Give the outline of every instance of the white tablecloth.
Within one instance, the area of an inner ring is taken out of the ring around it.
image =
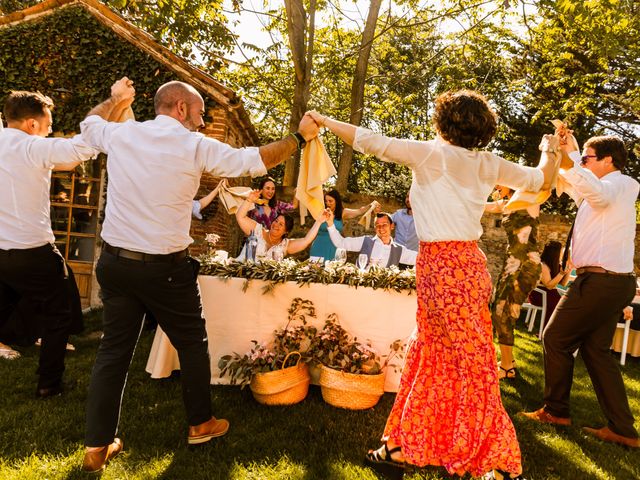
[[[295,297],[311,300],[315,306],[317,318],[308,318],[309,323],[321,328],[327,315],[331,313],[336,313],[342,326],[361,341],[370,340],[380,354],[387,354],[391,343],[397,339],[407,340],[415,328],[416,305],[416,295],[361,287],[355,288],[344,285],[313,284],[301,286],[294,282],[279,283],[272,292],[263,295],[263,289],[268,283],[258,280],[250,280],[248,290],[242,292],[246,279],[235,278],[225,279],[212,276],[200,276],[199,280],[208,336],[211,365],[211,384],[228,384],[228,377],[221,378],[217,364],[220,357],[235,352],[243,354],[252,347],[251,340],[269,342],[273,337],[273,331],[286,325],[288,308]],[[177,353],[162,330],[158,327],[146,368],[153,378],[164,378],[180,368]],[[388,369],[384,391],[397,391],[400,377],[400,369]]]

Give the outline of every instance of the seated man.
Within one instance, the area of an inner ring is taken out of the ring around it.
[[[391,217],[388,213],[381,212],[376,214],[375,226],[376,236],[364,236],[344,238],[334,225],[334,218],[332,211],[327,221],[329,234],[332,242],[338,248],[342,248],[348,251],[353,251],[368,255],[369,263],[387,267],[400,264],[415,265],[417,252],[409,249],[394,242],[391,235],[394,227],[393,221]]]
[[[397,210],[392,216],[395,226],[395,235],[394,240],[397,244],[402,245],[417,252],[419,244],[410,199],[409,193],[406,194],[405,201],[406,208]]]

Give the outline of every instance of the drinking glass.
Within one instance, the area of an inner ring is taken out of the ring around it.
[[[337,248],[335,254],[334,260],[342,263],[346,262],[347,257],[347,253],[345,249],[343,248]]]
[[[272,251],[272,256],[273,260],[280,262],[281,261],[284,259],[284,252],[282,248],[278,247]]]
[[[357,265],[360,270],[363,271],[366,269],[368,262],[368,255],[363,253],[364,254],[359,254],[357,261]]]

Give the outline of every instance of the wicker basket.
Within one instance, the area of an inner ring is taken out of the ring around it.
[[[322,395],[324,400],[331,405],[342,408],[354,410],[360,410],[370,408],[377,404],[384,391],[385,373],[373,375],[363,374],[353,374],[343,372],[323,366],[321,368],[320,383]]]
[[[307,365],[299,363],[301,356],[299,352],[290,352],[284,359],[283,366],[286,365],[287,361],[291,355],[298,355],[298,362],[293,366],[270,372],[254,374],[250,384],[250,388],[254,397],[259,403],[267,405],[291,405],[301,401],[307,396],[310,380],[309,371]]]

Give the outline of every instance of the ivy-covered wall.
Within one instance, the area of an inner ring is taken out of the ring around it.
[[[126,75],[134,81],[137,93],[133,108],[137,119],[142,120],[153,118],[153,96],[158,87],[165,82],[178,79],[176,75],[151,57],[128,42],[121,39],[111,30],[99,22],[81,6],[70,6],[33,20],[0,28],[0,105],[11,90],[24,90],[39,91],[51,97],[55,103],[53,132],[71,133],[79,131],[79,123],[91,108],[109,96],[111,83]]]

